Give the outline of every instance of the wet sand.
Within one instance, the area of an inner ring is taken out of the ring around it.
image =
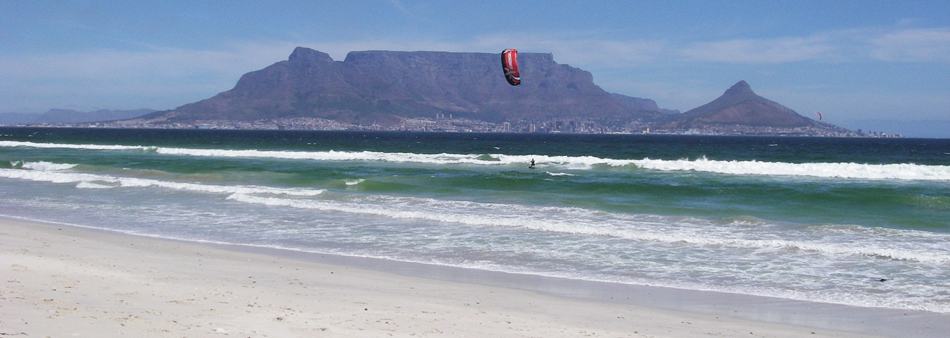
[[[649,300],[617,302],[591,297],[577,297],[491,283],[467,283],[465,274],[449,278],[419,277],[406,272],[386,272],[363,265],[269,253],[259,250],[145,237],[20,220],[0,219],[0,336],[46,337],[173,336],[307,337],[448,336],[492,337],[710,337],[829,337],[870,336],[870,332],[850,332],[785,322],[780,318],[757,320],[736,317],[714,308],[693,312],[653,306]]]

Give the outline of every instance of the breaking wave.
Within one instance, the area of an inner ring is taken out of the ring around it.
[[[476,226],[517,228],[548,232],[613,237],[639,241],[659,242],[671,245],[687,245],[713,247],[727,247],[757,250],[796,250],[838,256],[857,256],[938,264],[950,264],[950,249],[939,243],[950,240],[950,236],[923,239],[913,231],[902,230],[890,238],[899,240],[850,244],[814,241],[806,239],[746,238],[736,233],[734,228],[720,225],[705,219],[651,215],[617,214],[570,207],[543,207],[523,205],[441,200],[413,197],[363,196],[350,201],[314,199],[295,199],[234,193],[228,199],[242,202],[269,206],[286,207],[387,217],[392,218],[454,223]],[[918,247],[914,248],[902,245],[899,237],[911,237]],[[937,243],[932,246],[921,245],[921,242]],[[861,228],[853,231],[866,231]]]
[[[94,188],[99,189],[125,187],[139,187],[143,188],[154,187],[177,190],[208,193],[231,194],[237,193],[248,194],[265,194],[307,197],[321,194],[325,190],[311,189],[281,188],[243,185],[217,185],[168,181],[141,178],[125,177],[61,171],[76,166],[72,164],[62,164],[46,162],[25,162],[22,169],[0,169],[0,177],[33,181],[57,183],[76,183],[78,188]]]
[[[35,162],[21,162],[21,168],[26,169],[34,170],[51,171],[58,171],[71,169],[76,167],[76,164],[71,164],[57,163],[42,161],[37,161]]]
[[[344,184],[347,186],[352,186],[357,185],[365,181],[366,180],[361,178],[359,179],[348,179],[344,181]]]
[[[357,151],[292,151],[213,149],[112,145],[40,143],[13,141],[0,141],[0,147],[56,148],[119,151],[138,151],[177,156],[240,158],[261,158],[322,161],[366,161],[449,165],[521,166],[535,159],[538,167],[584,170],[600,167],[622,167],[626,166],[657,171],[686,171],[736,175],[793,176],[845,179],[950,181],[950,166],[912,164],[808,163],[771,162],[752,160],[711,160],[706,158],[673,160],[653,159],[614,159],[589,156],[510,155],[504,154],[428,154],[393,152]]]

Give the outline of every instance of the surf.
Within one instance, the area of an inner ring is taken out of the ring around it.
[[[453,223],[482,227],[500,227],[589,236],[610,237],[675,245],[684,244],[694,246],[778,250],[799,250],[835,256],[858,256],[935,264],[950,264],[950,248],[926,244],[950,239],[950,235],[932,234],[928,237],[916,236],[914,230],[896,230],[902,236],[911,238],[917,248],[904,247],[901,243],[906,243],[893,233],[878,232],[875,236],[858,236],[862,238],[875,238],[887,233],[893,242],[870,242],[858,245],[772,238],[768,231],[736,232],[733,226],[720,224],[707,219],[692,217],[617,213],[565,206],[542,206],[401,196],[354,194],[334,192],[327,195],[325,189],[289,188],[249,185],[222,185],[76,172],[76,164],[45,162],[23,162],[23,169],[0,169],[0,178],[56,183],[69,183],[80,189],[153,188],[202,193],[224,194],[228,200],[267,206],[349,213],[389,218]],[[767,228],[761,224],[756,228]]]
[[[282,188],[246,185],[219,185],[185,182],[169,181],[145,178],[127,177],[66,171],[73,168],[77,165],[46,162],[23,162],[23,169],[0,169],[0,177],[4,178],[53,183],[75,183],[77,188],[101,189],[112,188],[143,188],[154,187],[167,189],[206,193],[231,194],[235,193],[254,194],[268,194],[298,196],[314,196],[324,193],[323,189]]]
[[[540,155],[421,153],[363,151],[294,151],[272,150],[187,148],[146,146],[45,143],[14,141],[0,141],[0,147],[52,148],[103,151],[135,151],[173,156],[274,159],[291,160],[353,162],[372,162],[402,164],[441,165],[470,165],[492,167],[504,166],[509,167],[522,166],[534,159],[539,168],[553,168],[571,170],[587,170],[624,167],[665,172],[695,172],[747,176],[798,177],[857,180],[950,181],[950,166],[940,165],[924,165],[911,163],[877,164],[838,162],[791,163],[750,160],[715,160],[704,157],[693,159],[616,159],[591,156],[564,156]]]

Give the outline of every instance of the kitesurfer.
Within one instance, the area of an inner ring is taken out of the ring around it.
[[[528,167],[530,169],[534,169],[535,167],[535,160],[532,158],[530,161],[530,163]]]

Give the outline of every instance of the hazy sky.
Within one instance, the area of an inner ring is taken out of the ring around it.
[[[661,107],[685,111],[713,99],[738,80],[747,80],[756,92],[809,116],[821,110],[826,120],[854,128],[875,123],[888,125],[890,120],[915,121],[923,127],[950,129],[950,1],[410,1],[406,0],[348,1],[114,1],[6,1],[0,1],[0,112],[37,112],[52,108],[141,108],[168,109],[230,89],[242,74],[287,58],[294,46],[306,46],[327,52],[339,61],[351,50],[435,50],[496,52],[512,46],[527,52],[554,52],[555,60],[592,71],[596,83],[609,91],[656,100]]]

